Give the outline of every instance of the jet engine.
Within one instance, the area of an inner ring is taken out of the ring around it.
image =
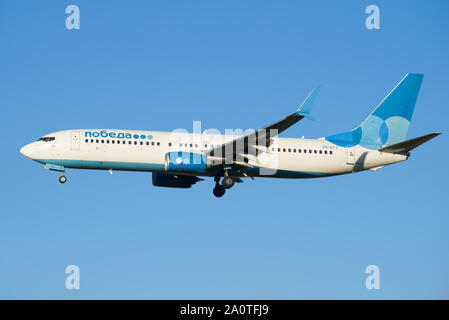
[[[202,174],[206,173],[207,167],[206,155],[200,153],[196,153],[180,151],[173,152],[168,152],[165,157],[165,170],[169,172],[182,172],[198,174]]]
[[[176,175],[167,173],[153,172],[152,177],[152,182],[154,186],[162,187],[181,188],[191,188],[192,185],[199,181],[204,180],[195,176]]]

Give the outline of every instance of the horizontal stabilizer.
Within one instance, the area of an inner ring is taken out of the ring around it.
[[[381,152],[392,153],[401,153],[408,152],[428,141],[441,134],[441,133],[436,132],[438,133],[433,133],[423,136],[408,140],[398,143],[380,148],[377,150]]]

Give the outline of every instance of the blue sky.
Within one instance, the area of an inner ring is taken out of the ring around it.
[[[447,206],[448,156],[447,128],[449,92],[448,1],[192,1],[73,1],[1,1],[0,6],[0,99],[3,142],[0,233],[0,298],[213,299],[306,299],[313,298],[336,299],[449,299],[449,211]],[[416,150],[408,161],[379,170],[332,178],[309,180],[258,179],[237,185],[219,200],[212,195],[213,181],[209,179],[186,191],[152,187],[150,173],[137,173],[69,170],[67,184],[59,185],[56,174],[20,155],[20,147],[51,131],[78,128],[111,128],[156,130],[191,129],[193,120],[201,120],[204,128],[259,128],[290,114],[314,86],[322,85],[312,114],[318,121],[303,120],[281,136],[317,138],[354,128],[408,71],[425,74],[408,137],[412,138],[439,130],[445,133]],[[70,31],[65,28],[65,8],[72,3],[80,7],[82,28]],[[365,7],[371,3],[380,7],[381,30],[365,29]],[[72,264],[80,266],[81,290],[65,289],[65,267]],[[380,266],[381,290],[365,289],[365,267],[374,264]]]

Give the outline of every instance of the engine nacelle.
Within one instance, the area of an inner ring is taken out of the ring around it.
[[[179,151],[174,152],[168,152],[165,157],[165,170],[172,172],[186,172],[190,173],[201,174],[206,173],[207,167],[207,163],[205,154],[187,152]]]
[[[189,188],[198,181],[204,180],[195,176],[191,176],[175,175],[167,173],[163,173],[153,172],[152,177],[152,182],[154,186],[162,187],[181,188]]]

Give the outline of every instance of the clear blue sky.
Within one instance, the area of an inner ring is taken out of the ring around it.
[[[147,298],[154,299],[237,298],[344,298],[368,299],[413,298],[449,298],[449,212],[447,203],[449,90],[449,3],[445,1],[117,1],[10,1],[0,1],[0,94],[2,142],[2,166],[0,234],[0,298]],[[407,72],[425,73],[409,134],[410,138],[436,131],[445,133],[416,150],[408,161],[372,172],[323,179],[297,180],[258,179],[237,185],[219,200],[212,195],[213,181],[209,179],[186,191],[152,187],[150,173],[138,173],[68,170],[68,184],[59,185],[56,174],[19,154],[20,147],[52,131],[79,128],[111,128],[156,130],[191,129],[193,120],[201,120],[204,128],[257,128],[278,120],[293,111],[315,85],[322,85],[313,113],[317,121],[303,120],[281,136],[316,138],[354,128]],[[370,291],[365,288],[365,267],[372,264],[381,267],[381,291]],[[81,30],[69,31],[65,28],[65,7],[76,3],[81,11]],[[81,289],[70,291],[65,288],[65,268],[72,263],[81,269]],[[365,29],[365,7],[371,3],[380,6],[381,30]]]

